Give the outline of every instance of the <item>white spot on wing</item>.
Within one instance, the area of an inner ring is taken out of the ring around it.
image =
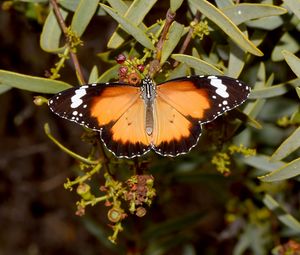
[[[208,79],[210,79],[210,84],[215,87],[217,88],[216,91],[217,94],[224,98],[228,98],[229,96],[228,92],[227,91],[227,86],[223,84],[221,79],[220,79],[215,76],[208,76]]]
[[[86,90],[84,88],[80,88],[76,90],[75,91],[75,95],[71,97],[71,103],[72,101],[71,108],[76,108],[82,104],[83,102],[83,100],[81,99],[85,94],[86,96]]]

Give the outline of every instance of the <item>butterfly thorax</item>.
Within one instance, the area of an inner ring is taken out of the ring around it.
[[[155,87],[155,85],[152,79],[148,77],[146,77],[142,82],[141,91],[141,95],[144,101],[146,107],[144,108],[146,109],[145,116],[146,132],[148,136],[152,135],[154,124],[154,119],[153,106],[154,100],[156,96]]]

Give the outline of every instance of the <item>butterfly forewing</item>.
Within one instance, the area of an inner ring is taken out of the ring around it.
[[[157,90],[158,95],[162,97],[169,104],[185,116],[189,116],[196,119],[201,123],[210,122],[220,115],[242,104],[247,98],[250,92],[250,87],[238,80],[225,76],[192,76],[171,80],[158,85]]]

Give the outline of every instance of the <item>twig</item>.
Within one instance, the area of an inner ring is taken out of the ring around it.
[[[167,37],[167,34],[171,25],[175,18],[176,14],[171,11],[171,9],[168,9],[166,16],[166,20],[164,26],[161,36],[156,46],[156,55],[154,60],[150,62],[149,74],[152,78],[154,75],[154,74],[160,70],[160,62],[163,45]]]
[[[68,34],[68,29],[65,23],[56,1],[57,0],[50,0],[50,2],[52,6],[57,19],[60,26],[66,38],[66,43],[68,47],[69,48],[71,49],[71,47]],[[78,78],[81,84],[85,84],[86,83],[83,75],[82,72],[77,56],[72,50],[70,50],[70,56],[74,65],[76,72]]]
[[[194,32],[194,28],[190,27],[189,31],[183,43],[179,52],[179,54],[181,54],[185,52],[191,40],[193,32]],[[201,13],[198,11],[197,11],[194,19],[193,22],[198,23],[200,19]],[[173,65],[174,69],[179,63],[178,60],[177,62],[176,60]]]
[[[175,18],[176,14],[177,13],[172,13],[171,9],[168,9],[166,16],[166,19],[165,24],[163,29],[162,34],[156,46],[156,59],[160,61],[161,56],[162,48],[167,36],[167,34],[171,25]]]

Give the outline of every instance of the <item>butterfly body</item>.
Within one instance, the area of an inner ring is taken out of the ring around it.
[[[49,100],[49,108],[61,117],[78,123],[99,132],[102,140],[108,149],[117,157],[131,158],[143,155],[151,150],[164,156],[175,156],[189,152],[197,143],[201,134],[201,125],[236,107],[245,101],[249,95],[250,89],[247,85],[238,80],[224,76],[191,76],[172,80],[156,85],[153,80],[147,77],[143,80],[140,87],[122,83],[111,83],[93,84],[75,87],[59,93]]]

